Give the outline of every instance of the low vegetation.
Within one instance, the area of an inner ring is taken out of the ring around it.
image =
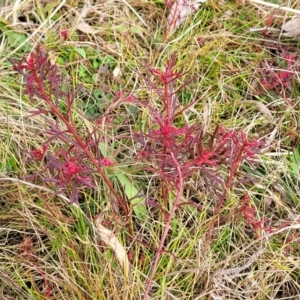
[[[0,158],[0,253],[1,299],[294,299],[300,296],[299,233],[299,172],[300,156],[299,133],[299,42],[296,30],[286,23],[300,7],[297,1],[281,2],[275,8],[262,1],[210,1],[196,5],[185,15],[184,1],[143,0],[139,1],[13,1],[7,0],[2,3],[0,19],[1,42],[0,123],[1,143]],[[182,22],[176,20],[176,3],[181,12]]]

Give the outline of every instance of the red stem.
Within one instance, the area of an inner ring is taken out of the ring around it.
[[[165,213],[166,219],[165,227],[162,234],[152,267],[149,276],[145,293],[143,300],[147,300],[152,284],[154,275],[157,269],[158,264],[161,258],[165,241],[167,237],[171,227],[171,222],[176,211],[179,206],[180,199],[182,195],[183,191],[183,179],[181,169],[177,159],[174,153],[170,148],[171,146],[168,140],[169,136],[164,136],[164,140],[165,144],[163,151],[164,155],[169,150],[177,170],[179,180],[177,188],[178,192],[170,213]],[[163,124],[163,126],[171,126],[175,109],[175,104],[171,99],[173,91],[173,85],[166,80],[164,80],[164,93],[165,105],[167,114],[166,119],[168,124]],[[168,206],[167,199],[169,189],[166,187],[164,182],[162,182],[163,185],[162,190],[165,208],[169,207]],[[164,172],[165,164],[162,164],[162,172]]]
[[[178,186],[178,193],[175,200],[172,208],[170,213],[169,213],[161,239],[155,256],[155,259],[152,266],[147,283],[147,285],[143,300],[147,300],[152,285],[153,279],[155,273],[163,251],[164,244],[170,230],[171,226],[171,222],[176,211],[179,206],[179,202],[183,192],[183,180],[181,170],[177,160],[173,152],[171,150],[171,155],[174,162],[175,163],[178,174],[179,181]]]
[[[45,90],[44,85],[42,80],[40,80],[35,70],[34,69],[34,74],[40,92],[44,100],[50,107],[57,117],[64,123],[68,130],[86,154],[97,170],[109,188],[116,198],[119,204],[126,215],[127,220],[129,218],[129,214],[128,207],[125,205],[123,200],[113,187],[113,185],[99,165],[99,164],[95,157],[90,153],[82,139],[77,133],[74,126],[68,122],[68,121],[52,102],[50,97],[48,96],[46,91]]]
[[[207,240],[209,241],[211,239],[212,233],[213,228],[216,222],[216,218],[215,217],[219,215],[220,211],[223,206],[227,196],[228,191],[232,184],[233,179],[239,166],[241,162],[241,159],[245,146],[243,145],[235,158],[233,164],[232,168],[230,169],[230,173],[226,181],[225,185],[225,189],[221,199],[220,200],[215,210],[214,214],[214,218],[210,224],[207,234]]]

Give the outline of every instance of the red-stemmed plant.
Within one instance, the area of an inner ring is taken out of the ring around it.
[[[156,203],[158,207],[162,209],[165,217],[165,225],[150,273],[144,298],[148,297],[155,272],[164,249],[165,242],[171,228],[171,222],[177,209],[181,206],[180,201],[183,195],[185,182],[196,172],[200,172],[208,187],[212,186],[211,194],[217,204],[215,210],[215,215],[218,215],[226,200],[228,191],[239,183],[238,172],[242,164],[246,161],[250,164],[260,150],[263,144],[256,140],[251,142],[243,131],[233,130],[227,130],[219,125],[208,138],[204,136],[202,125],[181,124],[178,120],[183,116],[183,112],[196,102],[192,102],[183,109],[177,101],[177,92],[188,84],[176,87],[176,81],[185,75],[175,70],[176,64],[176,57],[172,56],[167,62],[164,70],[148,67],[154,79],[143,76],[146,86],[156,92],[162,105],[160,109],[133,95],[119,95],[124,101],[147,109],[151,119],[151,123],[145,132],[135,132],[134,137],[141,149],[137,156],[144,164],[144,169],[153,174],[159,180],[160,199],[151,199],[151,203]],[[207,235],[209,239],[216,221],[212,221]],[[169,198],[173,193],[174,199],[170,206]]]
[[[195,172],[200,173],[207,185],[215,203],[214,214],[218,216],[226,201],[228,192],[239,184],[242,180],[239,174],[240,168],[244,162],[251,164],[256,155],[262,147],[262,143],[256,140],[250,141],[243,131],[226,129],[221,126],[217,126],[214,132],[205,134],[201,123],[192,125],[186,123],[183,114],[191,106],[195,104],[196,100],[182,108],[177,98],[178,91],[186,87],[188,83],[177,86],[178,79],[182,78],[185,74],[176,70],[176,57],[172,56],[168,59],[164,70],[148,67],[148,75],[137,74],[144,80],[147,89],[155,91],[159,98],[160,106],[139,98],[138,95],[126,94],[126,92],[118,92],[111,107],[108,112],[112,112],[113,108],[124,103],[128,103],[147,110],[151,120],[150,124],[144,132],[134,132],[133,137],[140,149],[137,158],[142,164],[143,170],[152,173],[157,180],[160,193],[157,199],[151,199],[152,203],[158,203],[158,207],[162,209],[165,220],[164,227],[148,279],[144,299],[148,297],[156,270],[161,257],[165,251],[164,246],[171,228],[171,222],[177,210],[181,205],[180,201],[183,195],[185,184]],[[45,183],[54,185],[58,193],[65,191],[66,187],[71,188],[71,201],[78,201],[78,187],[93,187],[92,173],[98,172],[114,195],[127,218],[131,215],[129,207],[124,200],[116,191],[112,183],[104,171],[105,167],[111,166],[114,162],[109,158],[103,157],[98,147],[101,137],[96,134],[98,124],[90,131],[86,130],[84,136],[80,134],[73,117],[72,109],[76,93],[69,89],[59,74],[57,66],[52,64],[42,47],[38,46],[30,55],[27,60],[16,61],[12,60],[14,69],[25,77],[25,93],[29,95],[31,101],[41,100],[46,104],[46,108],[40,108],[31,115],[43,114],[47,127],[48,141],[39,149],[31,150],[29,161],[42,161],[45,165],[46,170],[50,176],[41,176]],[[49,146],[53,140],[60,140],[62,146],[57,152],[52,153]],[[211,221],[207,236],[210,239],[216,218]],[[172,204],[169,198],[173,195]]]
[[[58,193],[66,191],[66,187],[71,190],[70,198],[71,202],[77,202],[79,194],[77,189],[83,186],[88,187],[93,187],[92,173],[96,172],[100,175],[115,197],[124,214],[129,218],[129,210],[127,205],[123,198],[117,193],[111,181],[105,173],[104,168],[112,164],[111,159],[103,157],[99,149],[100,136],[96,134],[97,129],[97,125],[91,130],[86,129],[83,135],[81,134],[73,117],[73,105],[76,98],[76,93],[70,89],[59,72],[57,65],[51,63],[48,55],[42,47],[38,45],[35,50],[31,52],[28,59],[24,58],[18,61],[11,59],[14,70],[23,75],[25,82],[25,94],[28,95],[31,102],[43,101],[46,105],[45,108],[39,107],[36,111],[32,112],[32,116],[39,115],[43,115],[47,128],[48,139],[40,149],[35,149],[29,152],[29,161],[44,161],[46,168],[44,174],[49,174],[39,176],[48,184],[53,184]],[[60,140],[62,145],[59,150],[54,153],[50,151],[48,146],[55,140]]]

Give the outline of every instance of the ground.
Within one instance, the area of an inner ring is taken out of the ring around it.
[[[1,62],[0,101],[0,279],[0,299],[195,299],[300,299],[299,228],[300,195],[299,94],[299,18],[295,18],[300,11],[300,1],[189,1],[178,1],[149,0],[82,1],[2,0],[0,7],[0,58]]]

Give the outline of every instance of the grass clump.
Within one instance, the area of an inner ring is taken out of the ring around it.
[[[167,19],[173,4],[169,1],[126,1],[102,2],[62,1],[56,5],[33,1],[5,2],[0,19],[1,40],[0,127],[1,140],[0,181],[1,204],[0,249],[1,295],[3,299],[266,299],[295,299],[299,296],[298,221],[299,209],[298,58],[298,41],[278,36],[274,30],[248,31],[252,27],[279,26],[285,16],[279,8],[275,13],[250,3],[240,6],[236,3],[204,3],[177,28],[170,28]],[[299,9],[295,0],[290,6]]]

